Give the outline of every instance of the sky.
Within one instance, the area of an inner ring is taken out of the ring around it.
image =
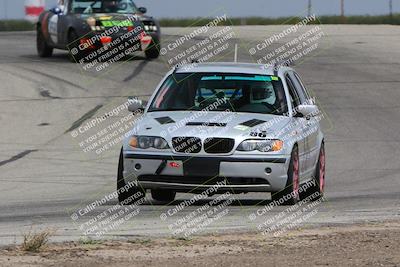
[[[281,16],[293,16],[303,14],[307,7],[308,0],[200,0],[138,0],[134,2],[139,6],[145,6],[148,10],[148,14],[159,18],[196,17],[201,17],[210,16],[217,10],[225,10],[228,16],[232,17],[253,16],[278,17]],[[368,14],[372,15],[381,14],[387,14],[389,11],[389,0],[345,0],[345,14],[360,15]],[[24,17],[24,4],[25,0],[0,0],[0,19],[18,19]],[[340,0],[312,0],[313,6],[313,10],[316,15],[332,15],[340,13]],[[393,12],[400,12],[400,0],[393,0]],[[55,6],[56,0],[46,0],[47,7]]]

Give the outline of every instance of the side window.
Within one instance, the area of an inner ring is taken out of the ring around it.
[[[287,83],[290,95],[290,97],[293,108],[296,108],[299,104],[300,106],[301,100],[297,93],[293,82],[288,74],[285,75],[286,83]]]
[[[297,73],[293,72],[293,77],[295,85],[299,92],[303,95],[304,99],[301,101],[304,102],[310,99],[310,96],[307,91],[304,85],[304,84],[301,79]]]
[[[293,71],[289,72],[289,76],[300,100],[300,104],[301,102],[302,104],[306,102],[307,98],[304,92],[304,90],[298,80],[295,78],[294,73],[295,72],[291,72]]]

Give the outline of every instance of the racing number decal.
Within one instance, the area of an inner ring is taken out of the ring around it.
[[[50,37],[53,43],[58,44],[58,15],[53,15],[49,20],[48,29],[49,35],[50,33]]]

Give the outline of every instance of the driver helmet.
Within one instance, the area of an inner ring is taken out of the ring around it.
[[[253,87],[252,89],[251,87],[250,102],[252,104],[256,104],[266,102],[269,97],[270,94],[268,89],[264,87]]]
[[[105,9],[110,12],[116,11],[118,7],[118,1],[113,0],[111,1],[108,0],[103,2],[104,8]]]

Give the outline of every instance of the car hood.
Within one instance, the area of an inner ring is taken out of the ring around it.
[[[238,139],[246,139],[250,137],[254,137],[257,132],[257,137],[268,138],[278,138],[281,133],[283,128],[290,122],[290,118],[285,116],[268,115],[264,114],[222,112],[174,111],[170,112],[149,112],[145,114],[135,126],[133,132],[138,135],[157,136],[162,136],[169,140],[173,137],[182,136],[188,136],[199,137],[203,139],[209,137],[224,137]]]

